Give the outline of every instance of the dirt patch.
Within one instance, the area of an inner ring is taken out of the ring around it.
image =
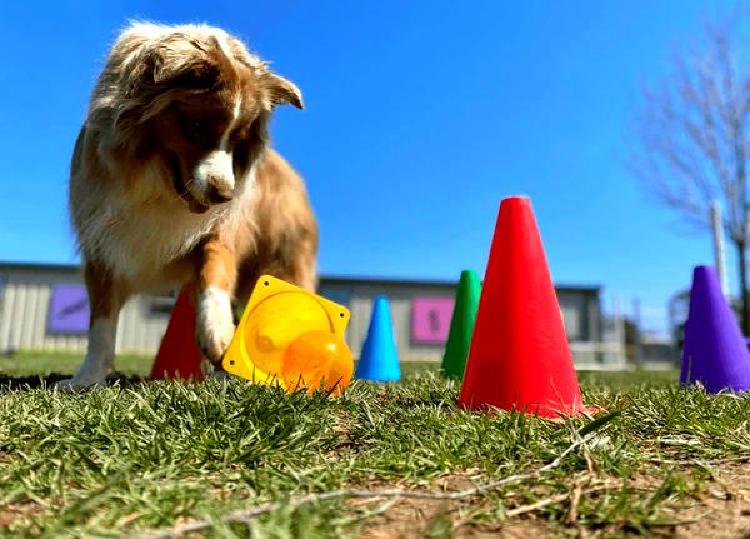
[[[367,539],[393,538],[406,539],[429,537],[483,538],[496,537],[515,539],[526,539],[540,537],[581,537],[592,538],[616,536],[635,537],[640,534],[616,524],[594,529],[587,529],[577,523],[570,524],[548,521],[542,512],[531,510],[518,517],[503,518],[499,511],[496,516],[492,514],[492,503],[485,498],[479,497],[461,500],[400,499],[396,500],[353,500],[348,503],[371,515],[365,522],[360,537]],[[700,495],[673,503],[664,503],[663,515],[676,524],[654,526],[647,534],[654,537],[687,538],[706,537],[728,539],[750,539],[750,463],[724,463],[716,466],[713,478],[704,484]],[[458,490],[472,485],[466,476],[440,478],[433,486],[446,490]],[[640,476],[627,482],[627,487],[654,493],[659,486],[658,482],[646,476]],[[467,515],[482,509],[489,518],[468,519]],[[592,492],[589,496],[599,496],[600,492]],[[559,502],[568,505],[569,499]]]
[[[558,536],[562,529],[538,517],[531,511],[521,517],[502,519],[502,505],[490,498],[482,496],[468,497],[457,500],[413,498],[352,499],[346,502],[351,508],[356,508],[364,515],[369,515],[364,522],[360,536],[364,539],[412,539],[428,537],[438,539],[448,538],[469,539],[494,538],[523,539]],[[432,482],[429,487],[430,492],[456,492],[474,488],[478,485],[472,479],[477,473],[466,472],[441,477]],[[366,488],[374,489],[403,488],[403,485],[381,483],[377,485],[368,484]],[[477,518],[479,512],[482,516]]]
[[[29,516],[43,511],[43,507],[36,503],[32,502],[26,503],[15,503],[6,505],[0,509],[0,529],[8,527],[18,520],[28,518]]]
[[[695,505],[676,513],[677,520],[689,523],[675,527],[674,536],[681,538],[709,537],[716,538],[750,538],[750,464],[724,464],[716,466],[714,479],[709,484],[708,491],[696,501]]]
[[[453,537],[457,539],[487,539],[492,538],[525,539],[558,535],[554,527],[545,521],[533,518],[528,518],[505,521],[489,520],[478,523],[470,523],[463,520],[462,514],[472,508],[473,503],[441,500],[411,500],[386,502],[379,502],[380,507],[387,506],[387,510],[382,514],[369,518],[360,535],[360,539],[415,539],[428,537],[438,539]],[[377,504],[373,509],[371,504],[371,510],[378,511]]]

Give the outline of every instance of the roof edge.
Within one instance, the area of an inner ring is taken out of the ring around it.
[[[454,287],[459,280],[439,279],[420,279],[412,277],[388,277],[326,274],[320,276],[320,284],[350,284],[375,286],[380,285],[433,287],[437,288],[446,287]],[[7,271],[61,271],[71,273],[80,273],[80,264],[20,262],[10,261],[12,262],[0,262],[0,272]],[[573,290],[595,292],[601,291],[602,286],[597,284],[590,285],[579,284],[554,283],[557,290]]]

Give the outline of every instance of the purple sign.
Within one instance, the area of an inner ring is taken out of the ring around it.
[[[51,294],[47,327],[49,333],[82,334],[87,334],[90,312],[86,289],[83,285],[71,284],[65,285],[58,285],[53,288]]]
[[[454,298],[436,297],[417,297],[412,300],[411,333],[411,341],[417,344],[444,344],[447,340],[454,304]]]

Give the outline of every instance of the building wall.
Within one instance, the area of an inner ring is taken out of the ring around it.
[[[367,333],[372,310],[373,297],[377,295],[384,295],[388,297],[396,342],[400,354],[412,360],[437,360],[443,352],[443,345],[434,345],[422,344],[413,341],[411,328],[412,298],[444,297],[452,298],[453,292],[452,287],[420,286],[419,284],[403,286],[395,285],[390,286],[361,284],[357,285],[332,283],[321,280],[321,294],[348,306],[351,312],[351,320],[347,332],[347,341],[355,355],[358,356]],[[449,324],[448,320],[439,322]],[[349,297],[347,302],[341,301]]]
[[[442,356],[444,344],[422,344],[414,342],[411,330],[414,298],[452,298],[455,290],[452,283],[389,283],[376,281],[371,284],[365,281],[359,282],[352,280],[321,280],[320,294],[350,307],[352,316],[346,339],[357,356],[367,333],[374,295],[385,294],[389,300],[397,345],[402,358],[407,357],[411,360],[437,360]],[[604,362],[612,364],[619,361],[615,355],[602,354],[601,337],[599,290],[594,287],[559,287],[557,291],[562,315],[573,353],[578,364],[592,366]],[[440,321],[449,325],[449,319]]]
[[[84,351],[86,342],[85,330],[78,334],[70,333],[55,334],[50,328],[50,302],[58,285],[81,285],[82,279],[79,270],[69,266],[0,265],[0,353],[18,350]],[[332,300],[345,305],[352,311],[346,338],[356,357],[359,353],[368,329],[373,297],[381,294],[389,297],[396,341],[402,359],[417,360],[439,360],[443,351],[443,343],[426,344],[418,341],[412,329],[415,299],[444,298],[442,314],[432,321],[434,330],[447,334],[451,310],[446,310],[445,299],[453,300],[454,283],[368,279],[324,278],[320,282],[320,293]],[[597,346],[601,333],[598,289],[594,287],[559,287],[558,292],[562,315],[578,365],[594,365],[604,357]],[[117,335],[117,353],[155,353],[167,324],[174,294],[160,297],[143,295],[132,298],[121,312]]]
[[[84,351],[86,343],[86,335],[66,332],[58,333],[48,331],[50,299],[55,285],[80,284],[83,279],[76,270],[48,271],[24,270],[0,271],[0,352],[22,350]],[[157,349],[168,320],[169,312],[158,311],[159,301],[150,296],[134,296],[124,307],[120,315],[116,343],[118,352],[137,353],[151,353]]]

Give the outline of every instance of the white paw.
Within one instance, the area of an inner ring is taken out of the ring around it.
[[[209,287],[200,294],[199,301],[197,327],[197,338],[199,346],[208,359],[215,363],[219,362],[230,343],[235,330],[230,297],[225,291],[215,287]]]
[[[104,377],[98,378],[94,378],[74,376],[73,378],[62,380],[56,383],[54,387],[57,390],[71,392],[83,391],[98,386],[106,386],[106,380]]]
[[[78,371],[72,378],[60,381],[55,385],[55,389],[66,391],[80,391],[96,386],[106,386],[106,375],[112,371],[115,345],[116,320],[104,319],[95,319],[90,327],[87,352],[84,360]]]

